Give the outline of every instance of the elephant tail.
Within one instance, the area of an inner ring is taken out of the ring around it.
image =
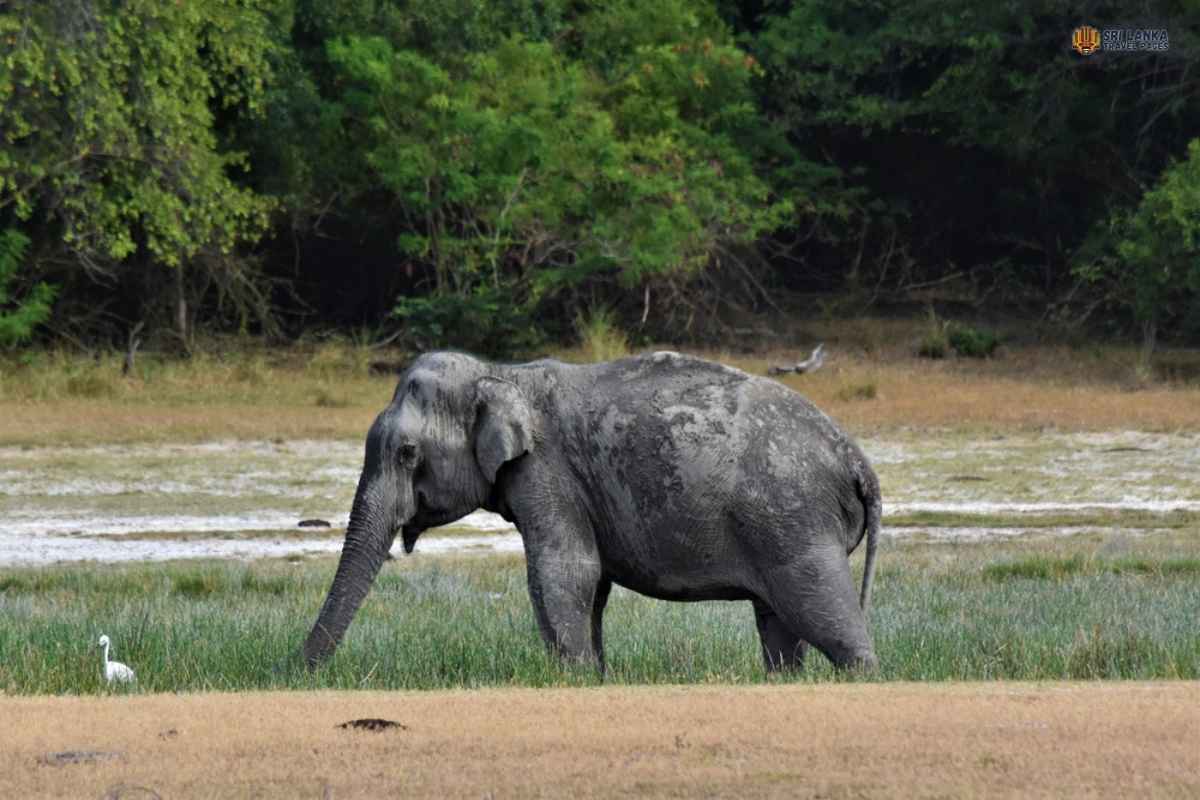
[[[860,605],[865,618],[868,614],[872,584],[874,577],[877,546],[881,528],[882,505],[878,479],[870,468],[864,465],[865,469],[860,469],[857,476],[857,486],[859,495],[865,511],[864,530],[866,545],[863,579],[860,597]]]

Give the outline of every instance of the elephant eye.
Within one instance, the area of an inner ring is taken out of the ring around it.
[[[400,446],[399,451],[399,458],[402,464],[410,467],[415,464],[417,457],[417,449],[415,445],[410,443],[405,443]]]

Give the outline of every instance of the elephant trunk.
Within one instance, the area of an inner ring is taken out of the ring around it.
[[[317,619],[303,646],[303,654],[306,664],[312,669],[332,655],[379,572],[392,544],[399,521],[410,514],[397,508],[395,489],[377,490],[393,481],[383,480],[369,481],[365,471],[358,487],[342,552],[334,579]]]

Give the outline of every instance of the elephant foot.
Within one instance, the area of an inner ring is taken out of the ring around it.
[[[878,658],[873,652],[869,652],[860,653],[853,655],[843,663],[835,663],[839,670],[859,675],[867,676],[872,675],[878,672],[879,666]]]

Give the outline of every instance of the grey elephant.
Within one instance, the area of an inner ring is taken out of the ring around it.
[[[810,642],[840,668],[873,668],[877,662],[866,622],[882,504],[876,475],[858,446],[807,399],[774,381],[701,359],[667,352],[584,366],[545,360],[516,365],[493,364],[458,352],[423,354],[404,370],[391,402],[377,417],[367,436],[365,458],[335,578],[302,651],[310,667],[332,655],[399,534],[409,554],[423,530],[453,521],[482,506],[514,522],[524,541],[530,596],[543,639],[564,658],[604,667],[602,617],[613,583],[655,598],[684,601],[749,600],[754,608],[767,670],[798,668]],[[867,545],[861,596],[856,594],[847,558],[865,535]]]

